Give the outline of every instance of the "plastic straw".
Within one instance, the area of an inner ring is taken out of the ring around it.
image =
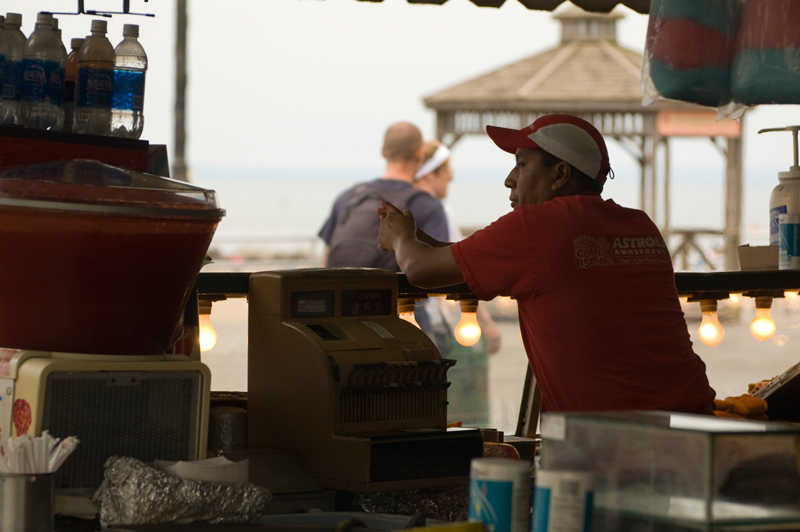
[[[75,449],[80,441],[74,436],[70,436],[60,441],[54,448],[50,455],[48,465],[48,471],[53,472],[57,470]]]
[[[43,472],[37,470],[33,443],[33,439],[28,435],[24,435],[20,437],[21,443],[21,447],[22,453],[25,459],[25,473],[32,473]]]
[[[5,453],[1,453],[3,454],[0,454],[0,474],[7,474],[11,473]]]
[[[56,471],[76,448],[79,441],[74,435],[60,440],[50,435],[47,431],[43,431],[42,436],[33,438],[29,435],[9,438],[4,446],[0,448],[0,473],[7,474],[51,473]]]

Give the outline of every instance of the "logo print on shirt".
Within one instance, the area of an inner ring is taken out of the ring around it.
[[[611,247],[608,241],[604,238],[596,238],[588,236],[580,236],[573,239],[573,244],[575,252],[576,266],[580,269],[586,269],[599,266],[611,266],[615,264],[611,253]]]
[[[652,264],[671,265],[671,259],[667,248],[662,239],[653,237],[616,237],[613,242],[612,246],[616,264],[621,265],[646,264]]]

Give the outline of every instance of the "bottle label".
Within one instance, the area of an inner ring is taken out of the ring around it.
[[[5,66],[5,73],[3,81],[2,94],[2,100],[17,100],[21,99],[22,68],[20,63],[15,61],[6,61]]]
[[[590,532],[592,528],[592,521],[594,502],[594,476],[590,473],[579,471],[563,471],[541,470],[536,472],[536,483],[533,504],[533,515],[531,532]]]
[[[800,269],[800,215],[796,214],[781,214],[779,217],[779,270],[789,269],[794,270]]]
[[[114,89],[113,108],[117,109],[137,111],[142,111],[143,109],[145,82],[145,72],[137,70],[119,69],[114,71]]]
[[[22,99],[27,102],[44,103],[50,103],[56,105],[62,104],[64,70],[57,61],[49,61],[38,59],[25,59],[22,64]]]
[[[76,104],[79,107],[89,107],[107,110],[111,109],[112,101],[114,92],[113,77],[113,70],[84,67],[78,70],[77,82],[76,91],[77,89]]]
[[[0,54],[0,88],[4,87],[5,81],[5,68],[6,62],[4,54]],[[0,97],[2,96],[2,92],[0,89]]]
[[[779,218],[781,214],[787,214],[787,205],[781,205],[770,209],[769,241],[770,245],[779,245],[780,238],[779,235]]]

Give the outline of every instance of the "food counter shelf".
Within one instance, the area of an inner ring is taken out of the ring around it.
[[[773,270],[771,271],[725,271],[703,272],[675,272],[675,280],[679,295],[699,297],[705,295],[713,295],[769,291],[800,291],[800,271],[784,270]],[[234,297],[245,297],[248,291],[250,272],[201,272],[196,285],[196,293],[201,294]],[[424,290],[410,284],[402,273],[398,275],[398,295],[413,296],[419,294],[473,295],[466,283],[433,290]]]

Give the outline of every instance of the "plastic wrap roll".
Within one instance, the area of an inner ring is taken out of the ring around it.
[[[797,27],[797,22],[800,18],[800,3],[796,0],[747,0],[744,5],[740,29],[737,38],[737,52],[734,60],[732,74],[732,88],[734,99],[746,105],[768,104],[772,103],[785,104],[800,104],[800,32]]]
[[[642,78],[646,102],[650,103],[660,97],[690,102],[706,106],[720,106],[731,101],[730,86],[731,67],[735,53],[736,39],[741,10],[741,0],[653,0],[651,5]]]

